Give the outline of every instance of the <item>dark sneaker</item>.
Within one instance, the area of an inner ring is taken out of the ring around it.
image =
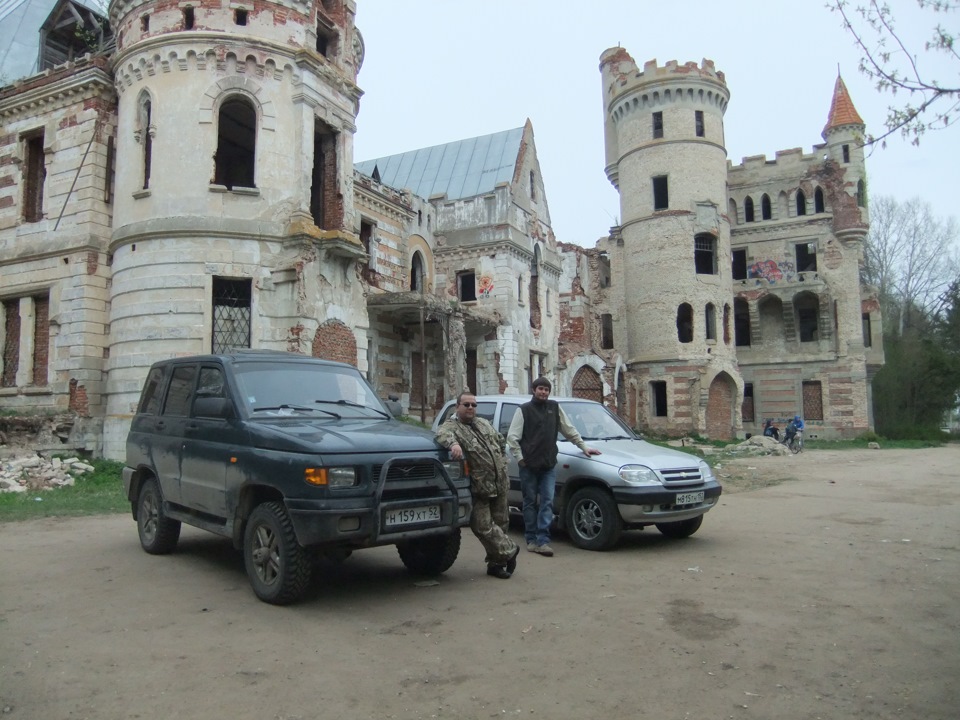
[[[511,575],[515,572],[517,564],[517,558],[520,551],[520,547],[518,545],[515,550],[507,561],[505,568]]]
[[[496,564],[488,564],[487,573],[490,576],[496,577],[500,579],[510,579],[511,574],[504,565]]]
[[[555,554],[552,548],[549,544],[545,544],[538,546],[536,552],[546,557],[551,557]]]

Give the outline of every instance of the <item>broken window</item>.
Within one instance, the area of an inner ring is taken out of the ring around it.
[[[415,252],[412,261],[410,275],[410,290],[416,292],[424,292],[424,282],[425,276],[423,259],[420,252]]]
[[[2,304],[4,331],[2,342],[2,375],[0,375],[0,387],[16,387],[18,374],[21,368],[21,361],[28,362],[31,376],[25,381],[34,386],[44,387],[48,384],[49,340],[49,296],[39,296],[4,300]],[[32,349],[32,356],[28,358],[21,358],[21,348],[29,339]],[[22,322],[24,317],[29,321],[26,325]]]
[[[804,193],[802,190],[798,190],[796,196],[796,212],[797,216],[801,216],[806,215],[806,198]]]
[[[24,171],[24,220],[29,223],[42,221],[43,215],[43,205],[46,170],[45,166],[44,135],[43,130],[24,136],[25,156],[23,165]]]
[[[255,108],[249,99],[239,96],[232,96],[223,102],[219,110],[218,129],[218,144],[215,156],[215,183],[231,189],[235,187],[254,188],[257,120]]]
[[[142,189],[148,189],[150,180],[152,160],[152,141],[153,137],[152,126],[152,104],[149,94],[145,91],[140,94],[138,101],[137,128],[137,137],[142,147]]]
[[[314,223],[320,229],[337,229],[342,221],[342,204],[338,196],[337,185],[338,171],[337,156],[338,136],[336,132],[318,119],[314,121],[314,146],[310,208]]]
[[[252,279],[234,279],[214,277],[212,291],[213,318],[212,335],[212,353],[229,352],[236,349],[251,347],[251,323]]]
[[[367,255],[367,266],[369,269],[376,270],[376,224],[366,219],[361,219],[359,237],[362,245]]]
[[[607,288],[611,286],[611,265],[609,256],[605,253],[601,253],[598,258],[598,263],[599,285],[602,288]]]
[[[695,132],[697,137],[704,137],[705,135],[704,115],[703,111],[695,111]]]
[[[668,413],[666,381],[651,381],[650,385],[652,406],[651,409],[655,417],[667,417]]]
[[[744,395],[741,410],[741,418],[743,422],[755,422],[754,396],[753,383],[744,383]]]
[[[872,347],[872,332],[870,315],[867,313],[862,313],[862,327],[864,348],[868,348]]]
[[[802,381],[802,387],[803,409],[803,416],[807,421],[816,420],[822,421],[824,417],[822,393],[822,386],[820,381]]]
[[[658,111],[652,114],[652,126],[653,138],[663,138],[664,133],[663,130],[663,113]]]
[[[182,14],[183,18],[183,26],[185,30],[189,30],[194,28],[194,24],[195,20],[194,15],[194,7],[187,7],[183,8]]]
[[[234,16],[235,24],[239,26],[246,26],[248,18],[248,10],[244,9],[236,9],[234,12]]]
[[[747,301],[737,297],[734,301],[734,335],[735,345],[739,347],[749,347],[751,343],[749,308]]]
[[[708,303],[705,307],[705,331],[707,340],[716,340],[716,309],[713,303]]]
[[[676,323],[679,342],[684,343],[692,342],[693,338],[693,319],[692,306],[687,303],[683,303],[678,306]]]
[[[475,274],[472,269],[467,271],[462,271],[457,273],[457,289],[459,301],[467,302],[476,301],[477,297],[476,292],[476,287]]]
[[[866,188],[864,180],[860,179],[857,184],[857,203],[858,207],[866,207],[867,203],[866,192]]]
[[[317,52],[327,58],[333,58],[337,55],[339,43],[339,34],[337,30],[337,26],[329,19],[318,13],[316,33],[317,36],[316,45]],[[325,11],[329,10],[325,7]]]
[[[717,259],[716,254],[717,241],[715,237],[706,233],[702,233],[695,236],[695,270],[697,274],[717,274]]]
[[[822,190],[819,186],[815,189],[814,200],[814,205],[815,213],[821,213],[825,212],[825,208],[824,195]]]
[[[654,210],[662,210],[669,208],[668,193],[668,180],[667,176],[656,176],[652,178],[654,202]]]
[[[761,199],[761,216],[763,220],[770,220],[772,217],[771,201],[769,196],[766,194],[764,194]]]
[[[104,202],[108,204],[112,204],[115,190],[116,164],[116,159],[115,138],[110,135],[107,139],[105,170]]]
[[[140,19],[141,32],[146,33],[149,31],[149,15],[142,15]]]
[[[846,164],[850,162],[850,156],[849,145],[845,144],[842,147],[842,151],[843,163]]]
[[[816,342],[818,339],[818,328],[819,302],[815,295],[808,293],[803,293],[795,299],[796,317],[800,342]]]
[[[812,272],[817,270],[817,266],[816,243],[811,242],[809,243],[804,242],[795,245],[796,270],[799,272]]]
[[[541,309],[539,299],[539,282],[540,248],[537,244],[534,249],[534,256],[531,263],[530,270],[530,280],[528,289],[529,293],[529,311],[530,326],[535,329],[541,328]]]
[[[614,348],[613,330],[612,314],[606,313],[601,315],[601,349],[610,349]]]
[[[723,341],[725,345],[729,345],[731,340],[730,333],[730,305],[725,302],[723,312]]]
[[[755,218],[754,209],[754,204],[752,198],[748,196],[744,201],[744,210],[745,222],[754,222]]]
[[[743,280],[747,279],[747,266],[746,249],[732,250],[732,278],[735,280]]]

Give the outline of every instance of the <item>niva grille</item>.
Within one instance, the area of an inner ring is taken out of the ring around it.
[[[702,476],[698,467],[666,470],[661,470],[660,474],[666,487],[676,487],[683,486],[698,485],[703,482]]]

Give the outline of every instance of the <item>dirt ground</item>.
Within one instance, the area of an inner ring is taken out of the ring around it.
[[[341,566],[327,565],[303,603],[280,609],[255,600],[239,557],[224,540],[185,527],[177,553],[158,558],[142,553],[129,515],[0,524],[0,710],[12,720],[229,718],[271,720],[395,718],[612,718],[806,720],[842,718],[956,720],[960,702],[960,446],[921,451],[808,451],[799,456],[738,460],[719,469],[728,490],[695,536],[670,542],[651,529],[628,534],[617,549],[604,553],[580,552],[559,536],[554,559],[522,552],[516,576],[506,581],[485,576],[480,544],[466,534],[459,561],[434,585],[409,577],[392,547],[356,553]]]

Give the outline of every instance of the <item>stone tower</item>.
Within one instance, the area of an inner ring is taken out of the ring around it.
[[[722,119],[730,97],[724,78],[709,60],[681,65],[672,60],[662,67],[652,60],[641,71],[623,48],[611,48],[601,55],[605,111],[606,173],[620,194],[619,257],[610,258],[615,283],[623,287],[623,313],[616,324],[617,345],[625,349],[627,376],[636,405],[636,415],[643,425],[672,434],[694,431],[712,437],[730,437],[740,426],[739,405],[742,389],[732,337],[730,242],[729,219],[725,216],[727,167]]]
[[[335,342],[343,351],[337,358],[355,362],[365,356],[351,330],[368,324],[350,308],[365,308],[360,284],[349,280],[354,261],[364,255],[353,205],[353,138],[360,91],[355,82],[363,54],[362,40],[354,25],[354,0],[267,0],[255,3],[170,3],[157,0],[112,0],[109,17],[118,42],[113,61],[119,102],[118,113],[116,188],[111,252],[112,272],[108,398],[104,437],[105,455],[116,456],[149,364],[174,354],[214,352],[252,346],[317,354],[316,342]],[[319,331],[326,320],[335,324]]]

